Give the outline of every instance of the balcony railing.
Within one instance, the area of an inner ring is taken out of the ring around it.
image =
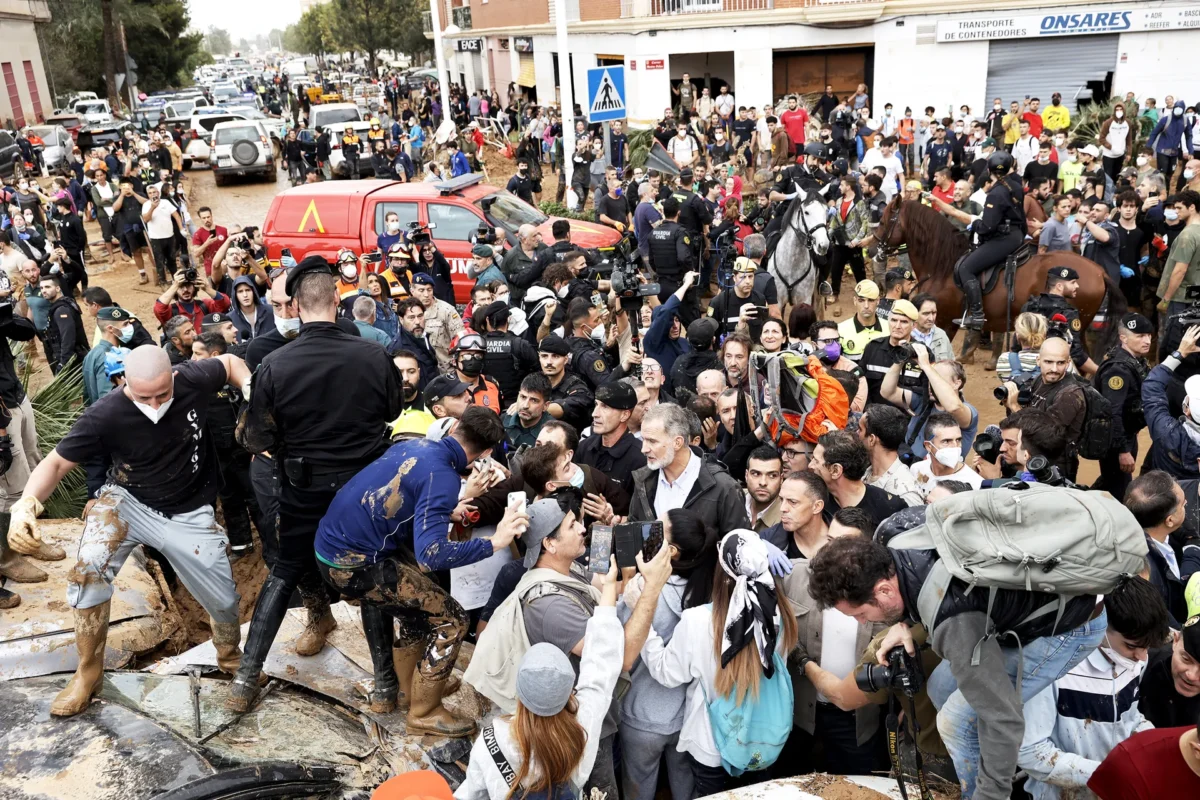
[[[468,30],[472,29],[471,7],[467,6],[456,7],[451,9],[453,24],[457,26],[460,30]]]
[[[701,13],[754,11],[774,9],[774,0],[622,0],[621,7],[622,17],[633,17],[656,16]],[[807,3],[815,0],[806,0]]]

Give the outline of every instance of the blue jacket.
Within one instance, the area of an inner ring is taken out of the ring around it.
[[[678,338],[672,340],[669,336],[673,320],[679,316],[680,300],[672,294],[665,302],[653,310],[651,324],[643,338],[643,348],[645,353],[658,361],[661,366],[664,377],[669,378],[676,358],[690,351],[691,347],[682,331]]]
[[[1153,446],[1152,451],[1152,468],[1166,471],[1178,480],[1200,477],[1200,443],[1189,436],[1182,421],[1171,416],[1168,405],[1167,388],[1176,362],[1170,356],[1161,363],[1151,370],[1142,387],[1143,410]]]
[[[492,544],[484,538],[455,543],[449,540],[450,516],[458,501],[462,473],[469,466],[462,446],[453,437],[436,441],[417,439],[396,443],[382,456],[367,466],[339,490],[316,531],[315,555],[329,566],[349,568],[372,564],[402,552],[402,543],[411,546],[419,565],[431,571],[451,569],[484,560],[493,554]]]
[[[1166,150],[1174,150],[1176,155],[1190,156],[1193,147],[1190,127],[1187,123],[1185,115],[1176,116],[1171,112],[1161,116],[1151,133],[1147,141],[1147,147],[1153,148],[1156,153],[1160,153]],[[1174,108],[1184,111],[1187,104],[1181,100],[1176,100]],[[1180,144],[1181,140],[1185,142],[1185,149],[1180,153]]]
[[[470,164],[465,154],[459,150],[454,153],[450,160],[451,177],[458,177],[471,172]]]

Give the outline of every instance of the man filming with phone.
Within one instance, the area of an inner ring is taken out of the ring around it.
[[[730,333],[740,325],[745,326],[756,322],[760,325],[766,318],[767,299],[763,294],[755,290],[755,278],[757,267],[754,262],[745,257],[739,257],[735,261],[733,269],[733,288],[722,290],[713,300],[708,309],[708,315],[718,323],[718,333],[722,335]]]

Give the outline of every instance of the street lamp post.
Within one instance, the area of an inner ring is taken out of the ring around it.
[[[449,119],[449,73],[444,53],[444,49],[438,4],[439,0],[429,0],[434,41],[436,66],[438,74],[443,120]]]
[[[568,47],[567,24],[567,0],[556,0],[556,25],[559,71],[560,93],[562,103],[561,116],[563,131],[562,141],[564,158],[561,179],[565,181],[569,191],[573,173],[573,156],[576,148],[575,139],[575,122],[570,53]]]

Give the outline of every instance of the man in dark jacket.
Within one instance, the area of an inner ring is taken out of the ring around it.
[[[410,351],[417,358],[421,372],[419,389],[422,393],[429,382],[439,374],[437,361],[425,331],[425,321],[424,308],[416,298],[410,297],[399,304],[397,312],[400,323],[398,334],[389,350],[389,354],[393,355],[400,350]]]
[[[546,399],[547,403],[546,410],[552,416],[573,426],[576,431],[581,431],[590,423],[594,397],[586,381],[568,369],[571,352],[567,341],[552,333],[541,340],[538,348],[541,370],[549,380],[552,389]]]
[[[963,787],[963,794],[976,800],[1007,800],[1024,732],[1022,697],[1032,697],[1080,662],[1104,641],[1108,618],[1094,595],[1074,597],[1055,613],[1028,618],[1033,612],[1058,601],[1057,594],[1020,590],[969,590],[964,583],[952,579],[944,589],[937,583],[941,600],[930,642],[946,664],[930,687],[931,697],[939,708],[939,730]],[[893,549],[880,542],[856,536],[834,538],[811,559],[810,595],[822,608],[835,608],[861,622],[883,622],[893,626],[877,649],[882,658],[897,645],[916,653],[909,627],[918,622],[918,598],[927,579],[937,579],[938,552],[928,549]],[[1012,631],[1017,638],[988,636],[993,627],[999,631]],[[1125,591],[1123,583],[1111,595]]]
[[[1144,473],[1131,483],[1124,497],[1124,502],[1145,531],[1148,550],[1147,560],[1150,582],[1159,592],[1167,606],[1171,627],[1177,629],[1189,617],[1184,590],[1189,579],[1200,567],[1200,542],[1194,539],[1184,541],[1178,552],[1172,545],[1173,534],[1183,527],[1188,508],[1184,491],[1177,481],[1164,471],[1153,470]]]
[[[73,298],[63,294],[61,278],[57,274],[43,275],[40,280],[41,296],[50,302],[49,319],[46,335],[51,357],[50,368],[56,374],[73,360],[81,365],[90,348],[80,309]]]
[[[649,521],[663,518],[670,509],[681,507],[690,509],[715,527],[721,536],[732,530],[750,526],[743,494],[738,484],[718,462],[705,459],[690,446],[689,414],[683,407],[669,404],[661,404],[647,411],[642,423],[643,451],[647,459],[646,467],[634,471],[632,478],[633,485],[629,521]]]
[[[717,331],[717,322],[709,317],[702,317],[689,324],[687,328],[687,341],[689,349],[675,359],[670,375],[671,391],[684,402],[678,391],[685,390],[694,394],[696,390],[696,380],[700,373],[710,369],[722,369],[714,348]]]
[[[602,385],[596,392],[595,407],[592,413],[592,434],[581,441],[575,456],[576,463],[592,466],[621,484],[628,493],[631,489],[633,473],[647,464],[646,456],[642,453],[641,442],[629,432],[628,425],[629,419],[637,405],[637,395],[632,386],[620,381],[615,381]]]
[[[1200,715],[1200,620],[1193,618],[1185,622],[1181,630],[1172,632],[1170,644],[1151,650],[1139,685],[1138,710],[1158,729],[1195,724]]]
[[[88,285],[86,273],[83,269],[84,259],[84,252],[87,248],[87,238],[80,215],[71,211],[71,200],[67,198],[60,198],[56,203],[57,214],[54,218],[58,227],[58,243],[65,251],[71,263],[79,267],[79,282],[85,291]]]
[[[643,348],[646,355],[655,359],[660,365],[667,384],[668,391],[672,388],[670,380],[676,359],[691,351],[691,346],[683,333],[682,315],[680,310],[686,296],[699,277],[698,272],[690,271],[684,275],[682,285],[664,303],[653,309],[651,325],[643,338]]]

